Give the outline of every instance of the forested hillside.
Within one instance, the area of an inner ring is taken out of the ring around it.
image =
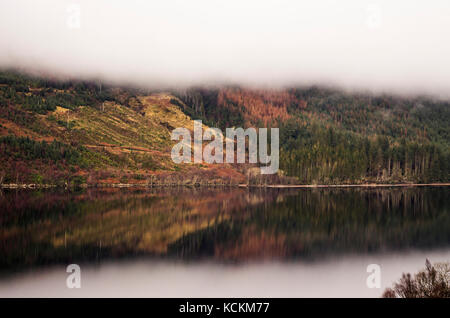
[[[317,87],[293,88],[278,90],[259,90],[240,87],[196,88],[163,92],[108,85],[100,81],[59,80],[26,75],[12,71],[2,71],[0,75],[0,155],[2,162],[0,170],[0,183],[35,183],[80,184],[114,183],[225,184],[233,184],[250,181],[245,176],[249,165],[174,164],[170,159],[171,146],[170,133],[175,127],[192,127],[192,119],[202,119],[204,124],[223,129],[230,127],[280,127],[280,173],[296,179],[264,178],[252,182],[293,182],[303,184],[430,182],[450,182],[450,103],[426,97],[405,98],[387,95],[359,94]]]
[[[279,90],[250,90],[237,87],[215,89],[205,89],[199,88],[180,92],[176,94],[188,107],[182,110],[193,117],[200,117],[211,126],[218,126],[222,128],[235,126],[256,127],[280,127],[280,168],[289,175],[297,177],[301,184],[385,182],[441,182],[450,180],[450,103],[426,97],[405,98],[387,95],[379,95],[348,93],[339,90],[314,87]]]

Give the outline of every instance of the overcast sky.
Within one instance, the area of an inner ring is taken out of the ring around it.
[[[378,1],[353,0],[343,1],[324,0],[304,1],[264,0],[122,0],[0,0],[0,67],[13,66],[35,71],[78,77],[101,77],[106,79],[138,83],[147,86],[208,84],[220,82],[271,86],[305,84],[332,84],[348,88],[395,91],[401,93],[427,93],[450,97],[450,0],[418,1],[412,0]]]

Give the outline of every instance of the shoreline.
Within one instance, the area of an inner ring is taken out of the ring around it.
[[[256,185],[248,185],[242,184],[238,187],[257,187],[278,188],[334,188],[357,187],[373,188],[378,187],[410,187],[433,186],[450,186],[450,183],[427,183],[423,184],[417,183],[402,183],[398,184],[348,184],[326,185],[264,185],[260,186]]]
[[[259,185],[237,184],[132,184],[114,183],[112,184],[83,184],[76,186],[64,186],[52,184],[0,184],[0,189],[39,189],[62,188],[139,188],[158,188],[187,187],[225,187],[248,188],[328,188],[355,188],[359,187],[366,188],[389,187],[421,187],[432,186],[449,187],[450,183],[409,183],[387,184],[377,184],[373,183],[367,184],[333,184],[329,185],[325,184],[313,185],[291,185],[275,184]]]

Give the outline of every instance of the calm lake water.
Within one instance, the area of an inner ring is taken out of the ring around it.
[[[13,190],[0,192],[0,297],[34,296],[41,297],[117,296],[162,297],[377,297],[405,272],[415,272],[423,268],[426,258],[433,262],[450,261],[450,189],[446,187],[419,188],[249,189],[91,189],[79,192]],[[81,268],[81,289],[66,288],[66,267],[70,264],[79,264]],[[378,264],[381,268],[381,288],[367,288],[368,264]]]

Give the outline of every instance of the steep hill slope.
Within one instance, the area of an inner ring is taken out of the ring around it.
[[[239,87],[195,88],[182,91],[160,92],[107,85],[99,81],[61,81],[24,75],[16,72],[0,71],[0,157],[3,163],[0,169],[0,183],[101,184],[133,183],[150,184],[235,184],[243,182],[262,183],[294,182],[304,184],[450,182],[450,103],[427,97],[403,97],[344,92],[339,90],[314,87],[271,90],[262,90]],[[224,129],[230,127],[280,127],[280,173],[289,176],[281,180],[280,176],[246,179],[249,165],[175,164],[170,157],[171,146],[170,133],[176,127],[193,128],[193,119],[202,119],[205,125]]]
[[[309,184],[358,183],[375,182],[380,183],[450,181],[450,103],[429,97],[404,97],[345,92],[340,90],[315,87],[286,89],[282,90],[257,90],[238,87],[222,87],[215,89],[193,88],[176,94],[187,106],[182,110],[188,115],[201,118],[209,125],[218,126],[222,128],[234,126],[280,127],[280,167],[289,175],[297,177],[299,182]]]
[[[66,184],[131,183],[154,184],[158,183],[181,184],[212,183],[222,184],[237,183],[244,179],[243,175],[225,164],[220,166],[185,164],[177,165],[170,159],[170,151],[174,142],[170,140],[170,132],[177,127],[193,128],[193,120],[170,102],[176,97],[165,93],[153,93],[124,88],[102,87],[94,83],[76,82],[72,83],[58,82],[49,82],[10,72],[0,74],[0,155],[3,161],[0,171],[0,183],[35,183]]]

